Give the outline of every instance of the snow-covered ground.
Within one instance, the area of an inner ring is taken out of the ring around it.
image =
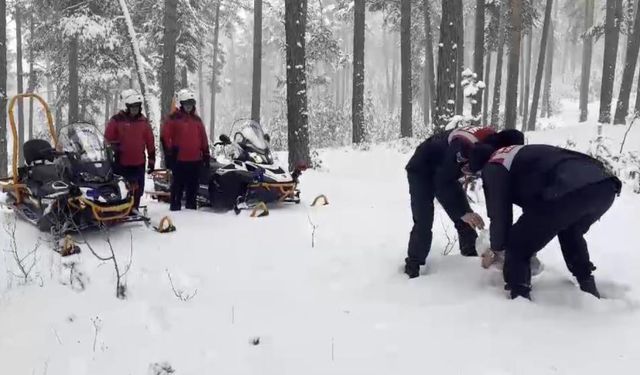
[[[506,300],[499,272],[481,270],[478,259],[462,258],[456,247],[450,255],[442,255],[448,236],[456,233],[440,209],[436,214],[434,245],[425,273],[410,281],[401,272],[411,222],[404,166],[413,148],[399,141],[365,150],[342,149],[322,151],[323,171],[309,171],[302,179],[304,204],[273,209],[268,218],[254,219],[241,215],[182,211],[171,215],[179,231],[161,236],[138,224],[119,228],[111,234],[121,266],[128,264],[132,234],[134,260],[126,277],[127,299],[116,299],[113,266],[96,260],[86,249],[77,257],[63,260],[43,245],[30,282],[24,285],[13,274],[17,270],[9,252],[0,257],[0,367],[3,374],[95,375],[164,373],[157,368],[170,365],[177,374],[391,374],[406,373],[461,374],[635,374],[640,366],[640,261],[636,236],[640,225],[640,197],[626,188],[611,210],[589,231],[588,238],[599,284],[606,299],[597,300],[579,291],[573,284],[555,240],[540,254],[547,270],[534,281],[533,302]],[[529,143],[562,144],[572,137],[583,150],[596,133],[595,125],[573,125],[572,119],[556,118],[554,129],[529,134]],[[21,252],[27,254],[40,234],[25,223],[17,221],[17,242]],[[309,208],[310,199],[321,192],[329,196],[330,206]],[[149,202],[149,214],[157,219],[169,213],[166,205]],[[627,147],[640,149],[640,126],[632,130]],[[605,127],[604,134],[618,140],[623,136],[623,127]],[[100,236],[92,233],[88,239],[103,251],[107,251]],[[174,296],[168,273],[177,292],[194,297],[185,302]],[[9,239],[2,227],[0,247],[9,249]],[[75,262],[73,284],[69,286],[69,262]],[[3,212],[0,218],[3,227],[13,220]]]

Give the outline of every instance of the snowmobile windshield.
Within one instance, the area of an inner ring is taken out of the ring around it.
[[[101,134],[95,126],[87,123],[79,123],[66,126],[60,130],[59,141],[62,151],[74,153],[82,162],[101,162],[106,160],[106,152]]]
[[[265,154],[268,153],[268,144],[265,138],[264,132],[261,126],[257,121],[251,121],[246,125],[238,132],[234,136],[234,141],[238,144],[243,147],[247,147],[251,148],[257,152]]]

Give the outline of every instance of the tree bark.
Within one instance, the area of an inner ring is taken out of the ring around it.
[[[285,24],[287,65],[287,109],[288,131],[289,166],[291,170],[301,166],[311,166],[311,162],[309,146],[309,139],[307,97],[305,38],[307,19],[307,0],[285,0]]]
[[[591,68],[592,60],[593,40],[592,36],[584,35],[583,38],[583,45],[582,62],[579,109],[580,108],[579,122],[583,122],[587,121],[588,115],[588,110],[589,92]],[[593,26],[594,16],[594,0],[585,0],[585,33]]]
[[[22,62],[23,58],[22,47],[22,19],[20,6],[16,4],[15,11],[16,35],[16,63],[17,93],[20,94],[24,93],[23,82],[23,67]],[[18,110],[18,144],[21,149],[24,142],[24,117],[23,100],[19,98],[17,102]],[[19,165],[24,164],[24,157],[23,152],[19,152]]]
[[[505,16],[506,12],[505,0],[501,0],[499,15],[499,19],[497,20],[499,37],[494,83],[494,91],[492,99],[491,122],[491,126],[499,127],[500,117],[501,90],[502,88],[502,78],[503,64],[504,48],[506,41],[507,26],[502,23],[507,21]]]
[[[393,45],[392,52],[392,57],[391,88],[392,88],[390,96],[391,101],[390,102],[390,108],[389,112],[391,113],[395,112],[396,108],[397,94],[398,60],[399,54],[397,48],[398,43],[397,42],[397,33],[394,33]]]
[[[181,68],[181,84],[182,88],[189,88],[188,79],[188,70],[186,66],[186,65]]]
[[[365,52],[365,0],[355,0],[354,11],[354,28],[353,51],[353,84],[352,107],[352,142],[356,145],[365,141],[364,117],[364,90],[365,68],[364,64]]]
[[[424,0],[424,5],[425,39],[426,44],[425,47],[425,91],[428,95],[425,95],[425,104],[424,123],[425,127],[428,127],[430,119],[429,114],[433,112],[436,94],[435,81],[433,51],[433,36],[431,28],[431,12],[429,0]]]
[[[483,102],[482,121],[483,126],[487,126],[488,122],[488,108],[489,98],[490,78],[492,59],[492,52],[487,50],[485,76],[484,78],[485,88],[486,93],[483,98]]]
[[[108,89],[105,94],[105,116],[104,120],[105,124],[108,123],[109,120],[111,116],[110,115],[110,110],[111,94]]]
[[[178,0],[164,0],[164,10],[163,23],[164,27],[163,42],[163,49],[161,71],[161,118],[163,119],[170,113],[172,101],[175,93],[176,65],[176,43],[178,35],[177,14],[177,6]]]
[[[474,71],[479,79],[482,79],[484,72],[484,55],[485,51],[484,47],[485,25],[485,0],[476,0],[475,34],[474,51]],[[481,88],[472,100],[472,116],[478,119],[473,121],[477,125],[480,121],[480,115],[482,110],[483,96],[483,91]],[[486,86],[487,82],[485,82],[485,90]]]
[[[536,127],[538,105],[539,101],[541,85],[546,53],[546,47],[549,31],[549,26],[551,19],[551,11],[553,3],[553,0],[547,0],[546,2],[543,29],[541,38],[539,56],[536,73],[531,109],[528,122],[527,130],[534,131]]]
[[[524,50],[526,46],[526,42],[523,42],[524,37],[521,31],[520,55],[519,53],[520,59],[519,64],[519,91],[520,95],[518,97],[518,113],[521,117],[523,114],[524,100],[524,96],[521,94],[524,92],[525,62],[525,56],[526,54]]]
[[[547,46],[546,66],[544,70],[544,88],[542,98],[541,117],[549,117],[552,115],[551,104],[551,91],[553,71],[553,65],[555,46],[555,38],[554,34],[555,30],[555,21],[551,20],[549,27],[549,32]]]
[[[598,122],[607,124],[611,122],[611,104],[612,98],[616,64],[618,50],[619,32],[619,21],[622,15],[622,0],[607,0],[606,6],[604,51],[603,68],[601,89],[599,119]]]
[[[510,0],[511,15],[510,36],[511,41],[510,44],[507,77],[507,81],[505,105],[505,129],[515,129],[518,115],[518,84],[521,44],[522,22],[522,0]]]
[[[614,124],[625,124],[629,106],[629,98],[632,86],[640,45],[640,7],[636,7],[635,12],[632,35],[628,38],[626,58],[616,110],[614,118]]]
[[[526,39],[526,49],[525,72],[525,78],[523,98],[523,115],[522,130],[525,131],[529,114],[529,105],[530,89],[531,71],[532,49],[533,42],[532,37],[533,29],[530,29],[528,35]]]
[[[206,123],[205,112],[204,89],[203,66],[203,54],[201,51],[198,64],[198,70],[197,74],[198,78],[198,103],[200,110],[199,109],[200,116],[203,122]]]
[[[68,85],[69,95],[68,122],[70,124],[79,121],[79,86],[78,63],[78,36],[73,36],[69,45],[69,81]]]
[[[463,113],[465,98],[463,93],[462,80],[462,73],[464,69],[464,22],[457,22],[453,23],[458,26],[456,48],[457,53],[456,60],[457,67],[456,88],[456,115],[462,115]],[[457,2],[455,10],[456,10],[456,19],[460,20],[464,20],[463,13],[463,7],[462,0],[448,0],[451,1]]]
[[[209,138],[211,142],[215,142],[215,133],[216,111],[217,78],[218,70],[219,30],[219,24],[221,0],[218,0],[216,4],[215,18],[214,25],[213,48],[212,75],[210,87],[211,91],[210,100],[210,108],[209,131]]]
[[[7,116],[5,116],[7,103],[7,42],[6,25],[7,21],[6,12],[6,0],[0,0],[0,113],[2,114],[0,117],[0,178],[4,178],[8,176],[8,154],[7,131]]]
[[[438,67],[437,72],[438,76],[436,105],[432,114],[435,132],[443,131],[454,115],[456,110],[456,86],[458,73],[457,54],[457,48],[456,44],[459,39],[458,33],[459,29],[455,23],[461,21],[455,17],[460,13],[457,8],[462,4],[458,1],[442,0],[442,16],[440,30],[440,39],[438,55]]]
[[[412,94],[411,73],[412,69],[411,62],[411,1],[403,1],[401,4],[401,121],[400,132],[401,137],[412,137]]]
[[[260,122],[261,89],[261,74],[262,52],[262,0],[254,0],[254,22],[253,45],[253,68],[252,91],[252,101],[251,118],[255,121]]]

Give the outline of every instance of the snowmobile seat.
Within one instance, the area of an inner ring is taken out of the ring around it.
[[[40,162],[44,163],[46,161],[53,162],[55,155],[54,150],[49,142],[45,140],[39,139],[33,139],[24,143],[23,148],[24,158],[27,165],[31,165],[36,162]]]

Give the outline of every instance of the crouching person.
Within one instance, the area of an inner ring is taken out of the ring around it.
[[[142,96],[134,90],[124,90],[119,98],[126,108],[112,117],[106,126],[105,135],[105,140],[113,152],[115,157],[114,172],[124,177],[134,192],[134,214],[138,209],[144,191],[145,179],[145,148],[147,155],[147,167],[150,173],[154,168],[155,162],[155,148],[153,132],[150,123],[142,113]]]
[[[621,187],[621,182],[598,161],[584,154],[548,145],[513,146],[497,150],[485,145],[472,149],[469,167],[471,174],[481,170],[488,214],[490,219],[491,259],[499,259],[504,256],[503,276],[512,299],[519,297],[530,299],[531,281],[530,258],[557,236],[566,265],[576,279],[582,291],[600,297],[592,272],[596,269],[590,260],[587,244],[584,238],[589,229],[611,206]],[[512,204],[522,207],[522,215],[512,224]]]
[[[466,256],[477,256],[475,243],[477,236],[475,228],[483,229],[484,225],[482,218],[471,210],[464,190],[459,180],[463,175],[460,168],[467,162],[470,151],[476,143],[483,142],[499,147],[524,143],[524,135],[516,130],[507,130],[497,133],[491,127],[464,127],[436,134],[419,145],[406,167],[409,187],[413,225],[410,235],[404,271],[411,279],[419,276],[420,266],[425,264],[432,242],[432,228],[434,217],[434,197],[438,200],[453,223],[458,233],[461,255]]]
[[[208,166],[210,157],[207,135],[201,119],[196,113],[196,105],[195,94],[189,90],[185,89],[176,93],[176,101],[178,105],[178,110],[169,116],[162,128],[162,143],[167,161],[167,165],[172,171],[171,201],[170,210],[175,211],[181,210],[183,194],[187,193],[185,208],[197,210],[197,195],[200,171],[203,165]]]

